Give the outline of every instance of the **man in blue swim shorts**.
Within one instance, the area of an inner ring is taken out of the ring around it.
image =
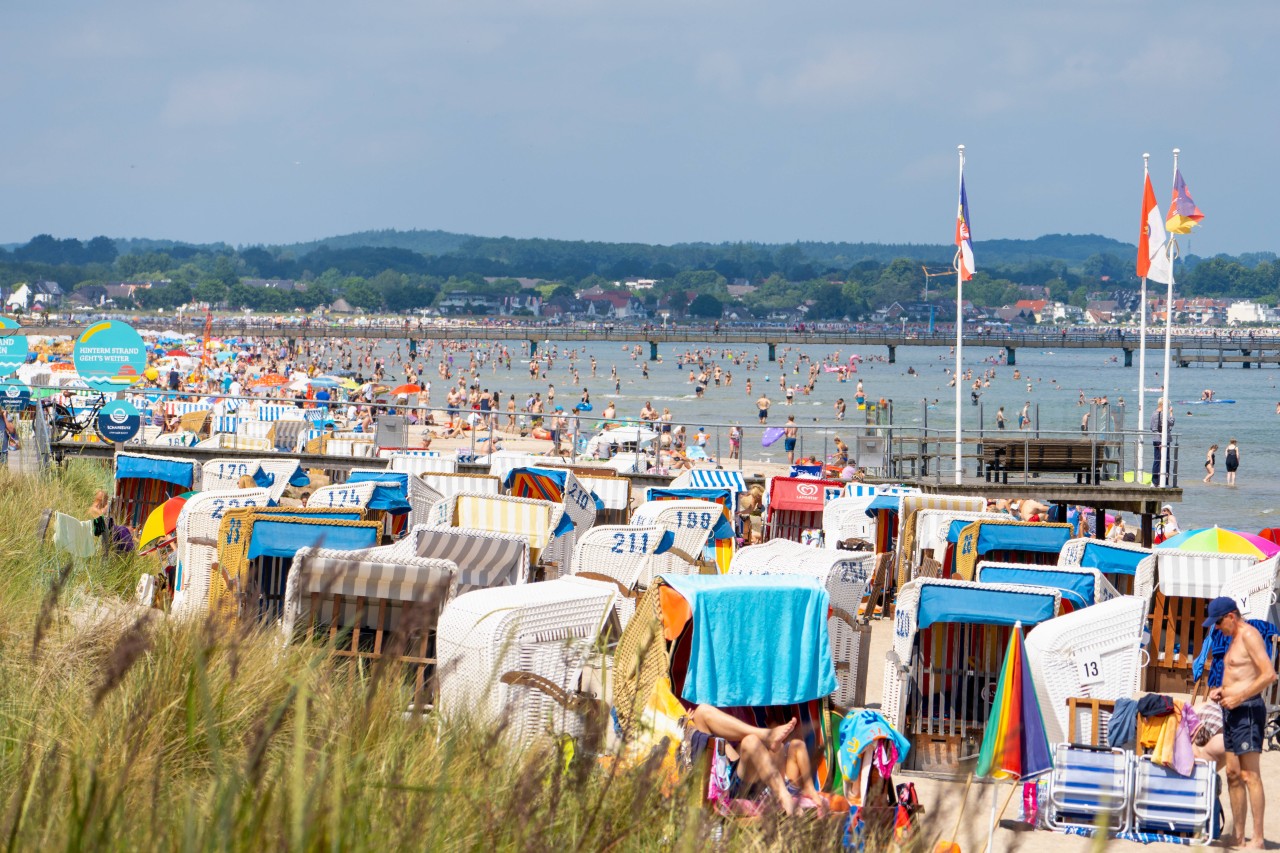
[[[1224,710],[1224,745],[1233,824],[1234,840],[1222,839],[1229,846],[1237,845],[1253,849],[1264,849],[1264,815],[1265,795],[1260,773],[1260,761],[1266,717],[1266,707],[1261,693],[1278,678],[1260,633],[1243,618],[1234,599],[1220,596],[1209,603],[1204,627],[1214,627],[1233,640],[1225,656],[1222,687],[1211,691],[1210,699],[1219,702]],[[1246,844],[1245,823],[1246,811],[1252,811],[1253,835]]]

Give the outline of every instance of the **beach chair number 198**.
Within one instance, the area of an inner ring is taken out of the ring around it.
[[[611,553],[620,554],[642,552],[647,552],[649,535],[646,531],[639,534],[633,533],[626,534],[620,533],[613,533],[614,543],[611,549]]]
[[[679,509],[676,513],[677,526],[692,529],[701,529],[705,530],[710,529],[712,517],[709,512],[686,512]]]

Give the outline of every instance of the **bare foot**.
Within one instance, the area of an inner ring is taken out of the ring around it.
[[[1246,849],[1266,849],[1265,838],[1259,836],[1242,846]]]
[[[771,751],[776,751],[782,744],[786,742],[798,724],[798,719],[793,717],[790,721],[782,725],[768,730],[766,735],[762,739],[766,747]]]

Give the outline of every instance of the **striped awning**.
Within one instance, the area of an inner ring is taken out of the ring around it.
[[[287,577],[283,618],[283,632],[286,638],[291,637],[300,617],[309,611],[312,593],[317,593],[330,600],[338,594],[349,598],[351,607],[357,606],[356,598],[364,598],[371,601],[412,602],[443,602],[451,598],[457,569],[455,563],[440,559],[426,559],[399,552],[394,545],[353,551],[306,547],[296,552]]]
[[[735,471],[708,469],[692,469],[682,473],[672,481],[671,488],[727,488],[732,489],[735,495],[747,491],[747,486],[740,472]]]
[[[450,561],[458,566],[457,589],[459,593],[476,589],[521,584],[528,580],[531,560],[528,541],[524,535],[462,528],[431,528],[416,525],[403,540],[392,547],[417,557]]]

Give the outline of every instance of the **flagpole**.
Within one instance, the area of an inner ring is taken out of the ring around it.
[[[1170,379],[1170,361],[1173,307],[1172,308],[1174,276],[1172,272],[1173,262],[1174,235],[1170,233],[1166,242],[1166,250],[1169,259],[1170,269],[1167,287],[1165,336],[1163,368],[1161,440],[1159,453],[1163,456],[1160,460],[1161,481],[1159,485],[1167,487],[1170,480],[1169,474],[1170,458],[1168,443],[1171,412],[1169,397]],[[1175,182],[1178,172],[1178,164],[1180,149],[1176,148],[1173,151]]]
[[[963,267],[958,256],[956,266],[957,276],[955,369],[954,373],[955,387],[955,449],[955,485],[961,485],[963,469],[962,464],[962,381],[961,374],[963,339],[963,316],[962,312],[963,294]],[[965,161],[965,147],[962,143],[958,147],[959,165],[960,169],[958,195],[963,187],[963,173]]]
[[[1145,383],[1147,320],[1146,314],[1147,302],[1147,275],[1141,278],[1140,315],[1139,379],[1138,384],[1138,411],[1137,420],[1139,435],[1146,429],[1145,406]],[[1137,443],[1136,454],[1136,468],[1134,474],[1134,484],[1142,484],[1142,474],[1145,470],[1144,461],[1145,436]],[[1150,153],[1144,153],[1144,187],[1148,173]]]

